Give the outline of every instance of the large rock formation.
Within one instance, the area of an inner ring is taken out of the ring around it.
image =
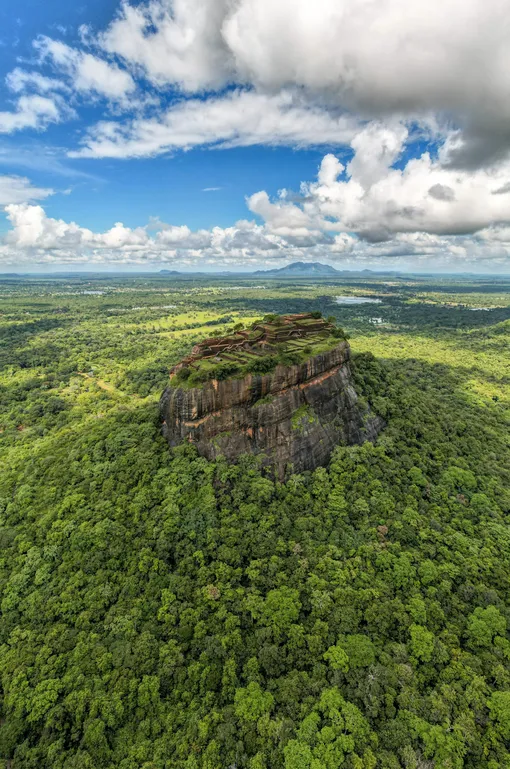
[[[164,434],[172,447],[185,440],[194,443],[202,456],[212,459],[222,455],[233,462],[243,453],[262,454],[264,464],[273,466],[280,480],[287,471],[297,472],[312,470],[327,463],[333,448],[339,444],[358,444],[375,438],[383,423],[381,419],[360,406],[354,386],[349,363],[350,349],[348,342],[343,340],[334,347],[298,365],[286,366],[280,365],[268,374],[250,374],[242,378],[233,378],[222,381],[213,380],[198,387],[169,386],[163,393],[160,404]]]

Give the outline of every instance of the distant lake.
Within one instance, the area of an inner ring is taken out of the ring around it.
[[[369,303],[378,304],[382,302],[382,300],[375,298],[366,297],[350,296],[346,296],[343,295],[335,297],[337,303],[340,304],[350,305],[351,304],[364,304]]]

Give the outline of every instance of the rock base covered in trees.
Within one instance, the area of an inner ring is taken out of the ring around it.
[[[299,473],[327,464],[334,447],[340,444],[359,444],[367,440],[374,440],[383,425],[383,421],[361,405],[354,387],[349,363],[351,350],[347,341],[343,341],[334,348],[311,358],[303,364],[288,366],[279,365],[270,373],[264,375],[250,374],[243,378],[211,381],[192,389],[169,386],[162,395],[160,403],[163,432],[172,448],[185,440],[195,444],[200,455],[212,460],[221,455],[234,462],[242,453],[261,454],[264,464],[273,467],[278,477],[282,479],[287,471]]]

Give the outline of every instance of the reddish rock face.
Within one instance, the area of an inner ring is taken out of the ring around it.
[[[243,378],[209,382],[198,388],[188,389],[170,386],[163,393],[160,406],[164,434],[171,446],[176,446],[184,440],[194,443],[202,456],[212,460],[221,455],[234,462],[243,453],[262,454],[264,464],[272,466],[280,480],[289,472],[312,470],[328,462],[333,448],[340,444],[356,444],[375,439],[383,424],[382,420],[359,405],[349,364],[350,348],[345,340],[333,349],[311,358],[304,364],[286,367],[279,366],[267,375],[249,375]]]

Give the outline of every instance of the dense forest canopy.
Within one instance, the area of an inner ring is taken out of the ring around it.
[[[501,769],[510,768],[510,503],[509,394],[510,280],[384,277],[366,279],[264,280],[84,277],[5,279],[0,282],[0,536],[1,540],[0,603],[0,766],[21,769]],[[322,312],[350,334],[357,390],[387,424],[376,445],[337,448],[329,467],[274,483],[252,456],[232,465],[200,459],[189,445],[170,452],[159,431],[157,403],[171,366],[188,354],[196,342],[268,313]],[[338,304],[337,296],[378,298],[380,303]]]

